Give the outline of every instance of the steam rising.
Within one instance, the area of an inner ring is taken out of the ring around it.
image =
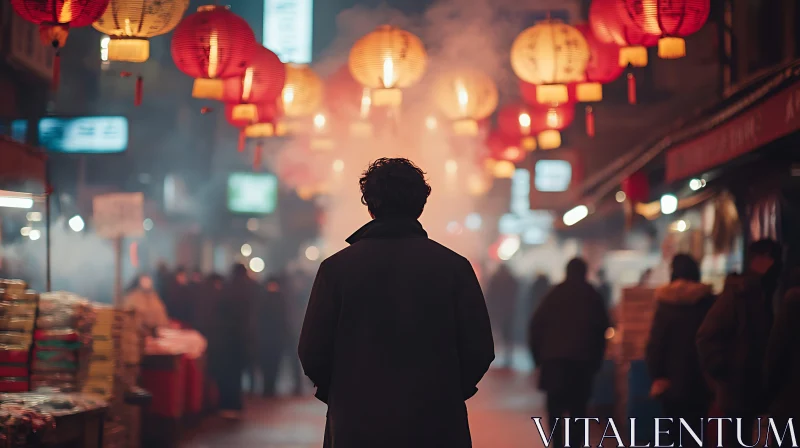
[[[399,26],[419,36],[425,44],[429,59],[427,72],[419,84],[403,92],[403,104],[399,109],[389,110],[371,107],[368,97],[355,105],[363,114],[368,110],[373,122],[386,124],[375,126],[370,138],[351,138],[328,153],[308,151],[309,144],[296,139],[285,144],[280,153],[268,162],[290,187],[300,187],[303,182],[325,182],[328,193],[320,198],[326,214],[322,231],[323,255],[329,255],[345,246],[345,237],[369,220],[366,207],[361,204],[357,179],[370,162],[381,157],[408,157],[426,172],[433,191],[421,219],[430,236],[473,260],[484,255],[486,243],[462,227],[466,216],[478,210],[477,200],[468,193],[492,181],[485,172],[481,155],[487,153],[484,146],[485,128],[475,138],[453,138],[449,128],[452,124],[439,116],[434,100],[433,82],[444,69],[475,69],[483,71],[496,81],[502,98],[514,92],[516,83],[508,61],[510,45],[517,33],[526,25],[523,21],[526,13],[542,9],[511,0],[439,0],[419,16],[409,16],[386,6],[374,8],[355,7],[341,12],[337,18],[338,36],[313,66],[324,79],[347,64],[350,48],[356,40],[383,24]],[[286,176],[287,166],[310,165],[305,177]],[[458,100],[468,101],[467,93],[463,91]]]

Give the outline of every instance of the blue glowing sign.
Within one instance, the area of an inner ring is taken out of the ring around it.
[[[129,134],[128,121],[126,117],[111,116],[107,117],[49,117],[41,119],[38,124],[38,144],[49,151],[60,153],[93,154],[116,153],[123,152],[128,148]]]

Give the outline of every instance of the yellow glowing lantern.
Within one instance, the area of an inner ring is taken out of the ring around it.
[[[314,73],[308,65],[287,64],[286,69],[286,81],[281,96],[283,112],[287,118],[293,118],[306,117],[315,113],[318,109],[322,101],[323,85],[322,81],[315,72]]]
[[[152,1],[130,0],[111,0],[105,12],[93,25],[95,29],[110,36],[110,40],[108,44],[108,59],[112,61],[143,62],[147,61],[149,57],[149,38],[168,33],[177,26],[189,5],[189,0],[170,0]]]
[[[585,72],[590,56],[588,43],[580,31],[572,26],[557,21],[547,20],[527,29],[517,36],[511,48],[511,65],[516,75],[523,81],[537,85],[536,98],[539,103],[563,103],[569,100],[567,83],[584,81]]]
[[[504,179],[508,179],[513,178],[516,169],[515,165],[511,162],[506,160],[498,160],[493,164],[492,171],[495,178]]]
[[[419,81],[424,74],[427,64],[427,55],[422,41],[412,33],[393,26],[383,25],[358,40],[351,49],[349,57],[349,68],[354,79],[364,86],[372,90],[372,102],[377,106],[396,106],[402,102],[402,93],[401,88],[409,87]]]
[[[478,131],[478,121],[488,117],[494,112],[498,103],[498,90],[492,78],[482,72],[475,70],[461,70],[442,73],[437,80],[435,88],[435,101],[445,116],[454,121],[454,132],[458,135],[476,135]]]
[[[551,129],[540,132],[537,136],[538,140],[538,145],[540,149],[545,150],[555,149],[560,147],[562,142],[561,135],[559,131],[554,129]]]

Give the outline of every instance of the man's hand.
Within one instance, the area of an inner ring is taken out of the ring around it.
[[[671,386],[671,383],[668,379],[660,378],[659,379],[655,379],[652,383],[650,391],[650,398],[656,398],[664,394]]]

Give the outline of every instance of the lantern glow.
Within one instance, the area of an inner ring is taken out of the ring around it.
[[[491,77],[482,72],[474,70],[464,70],[462,71],[452,71],[441,74],[435,82],[434,90],[436,94],[435,101],[444,115],[453,121],[453,130],[458,135],[475,136],[478,132],[477,121],[489,117],[497,106],[498,98],[498,91]]]
[[[427,65],[427,55],[421,40],[410,32],[388,25],[383,25],[359,39],[351,48],[348,65],[353,78],[365,87],[372,89],[372,100],[375,106],[398,106],[402,101],[402,89],[417,83],[424,73]]]

